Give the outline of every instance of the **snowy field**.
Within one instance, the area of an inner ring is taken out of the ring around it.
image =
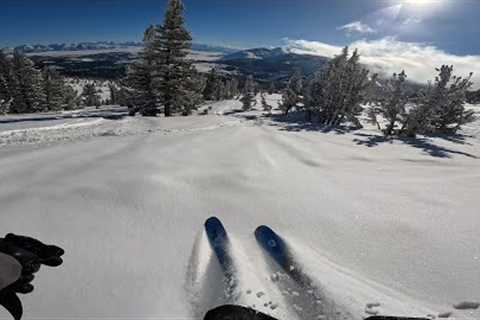
[[[480,301],[480,159],[480,122],[470,124],[462,135],[454,139],[434,138],[399,141],[384,141],[378,132],[368,128],[351,132],[323,132],[304,125],[275,121],[256,110],[247,114],[230,112],[242,106],[237,100],[210,104],[209,115],[171,118],[77,118],[25,123],[0,123],[0,234],[11,232],[30,235],[66,248],[65,264],[55,271],[44,268],[36,281],[34,293],[24,297],[25,319],[200,319],[209,308],[227,302],[251,305],[281,319],[361,319],[371,314],[427,316],[448,316],[458,319],[480,319],[479,310],[457,310],[452,305],[465,301]],[[262,251],[253,235],[255,227],[268,224],[281,235],[293,249],[294,257],[312,282],[307,290],[300,288],[283,274]],[[226,295],[221,270],[203,231],[203,222],[213,214],[221,218],[231,237],[237,284],[234,294]],[[275,106],[279,96],[269,96],[268,102]],[[0,318],[8,319],[9,315],[0,309]]]

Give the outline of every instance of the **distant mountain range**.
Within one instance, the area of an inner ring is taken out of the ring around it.
[[[242,74],[249,75],[253,75],[258,81],[272,81],[283,80],[291,75],[295,70],[299,70],[308,75],[323,67],[329,60],[329,58],[319,56],[299,54],[291,52],[286,48],[257,48],[253,49],[244,50],[225,55],[218,63],[225,65],[228,71],[234,70]]]
[[[100,42],[85,42],[69,44],[29,45],[24,45],[9,49],[6,51],[20,50],[29,55],[38,67],[53,66],[67,76],[109,79],[117,79],[123,77],[126,73],[127,66],[137,58],[138,52],[143,46],[143,42],[123,42],[104,41]],[[307,75],[323,67],[329,59],[325,57],[293,53],[287,48],[258,48],[241,50],[225,47],[194,43],[191,48],[197,53],[194,59],[197,65],[204,64],[203,72],[214,66],[226,72],[244,75],[253,75],[256,80],[261,82],[282,81],[286,79],[296,70],[300,70]],[[202,52],[209,53],[220,53],[217,55],[203,55]]]
[[[19,50],[25,53],[42,53],[56,51],[75,51],[98,50],[107,50],[122,49],[136,47],[140,48],[143,47],[143,42],[137,42],[129,41],[125,42],[103,41],[95,42],[63,43],[59,43],[44,45],[40,44],[30,45],[23,45],[12,48],[3,48],[2,50],[9,53],[13,52],[15,50]],[[220,46],[215,46],[204,44],[195,43],[191,45],[193,50],[208,52],[216,52],[228,54],[238,51],[239,50]]]

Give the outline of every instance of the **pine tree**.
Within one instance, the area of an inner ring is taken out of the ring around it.
[[[42,83],[41,72],[34,68],[34,63],[17,50],[14,54],[12,64],[13,62],[12,93],[13,101],[10,110],[14,113],[19,113],[36,112],[41,111],[44,106],[45,99],[42,88]]]
[[[267,103],[266,99],[266,95],[267,94],[263,93],[261,95],[261,101],[264,112],[265,111],[269,114],[271,114],[272,106]]]
[[[271,95],[275,93],[276,91],[275,83],[272,81],[269,86],[268,93]]]
[[[216,100],[216,95],[218,80],[218,74],[216,69],[212,68],[208,74],[207,76],[205,89],[203,91],[204,98],[211,101]]]
[[[203,77],[196,70],[192,70],[191,74],[184,84],[185,88],[189,93],[189,94],[185,96],[185,102],[183,103],[181,111],[184,116],[191,114],[193,110],[196,110],[200,104],[204,101],[204,97],[202,93],[205,87],[205,82]]]
[[[84,105],[87,106],[96,106],[96,107],[100,106],[100,96],[98,95],[98,91],[94,83],[87,83],[83,88],[82,96],[84,100]]]
[[[231,98],[235,98],[238,97],[239,93],[239,82],[237,78],[235,77],[233,77],[231,81]]]
[[[0,100],[7,101],[11,100],[13,94],[12,92],[13,78],[12,72],[13,72],[12,68],[12,64],[5,54],[0,49]]]
[[[67,110],[72,110],[79,106],[79,98],[77,93],[70,85],[66,85],[65,87],[64,94],[64,108]]]
[[[346,121],[350,122],[357,127],[361,127],[358,117],[363,109],[361,105],[367,101],[367,90],[377,77],[374,74],[369,80],[369,71],[360,65],[359,60],[360,57],[356,49],[349,58],[348,47],[345,47],[340,55],[337,56],[330,61],[325,71],[318,73],[310,85],[309,101],[307,103],[309,109],[319,114],[320,123],[330,126],[337,126]]]
[[[45,98],[43,110],[60,110],[64,107],[66,90],[66,86],[65,82],[63,78],[59,73],[54,70],[50,68],[45,68],[42,73],[43,81],[43,93]]]
[[[111,83],[108,84],[110,94],[109,103],[111,105],[117,105],[118,103],[118,92],[119,90],[115,84]]]
[[[243,94],[241,101],[243,105],[243,110],[246,111],[250,110],[252,108],[252,104],[255,96],[254,94],[255,86],[253,78],[253,76],[249,75],[245,81],[244,87]]]
[[[187,58],[191,45],[192,38],[188,30],[186,29],[183,15],[184,11],[184,6],[181,0],[169,0],[163,25],[158,27],[159,31],[154,45],[158,55],[155,72],[157,90],[162,93],[162,100],[165,116],[171,116],[173,112],[182,110],[191,100],[190,96],[194,93],[189,89],[187,84],[191,77],[193,70],[192,64]]]
[[[299,69],[298,71],[297,69],[289,80],[286,88],[283,92],[282,97],[282,103],[280,104],[280,108],[286,116],[290,110],[298,105],[302,100],[303,77]]]
[[[472,86],[471,78],[473,73],[464,78],[453,75],[453,66],[444,65],[436,70],[439,74],[435,79],[433,85],[431,82],[426,89],[421,91],[419,96],[415,101],[415,107],[410,110],[408,118],[402,129],[402,134],[413,137],[417,134],[424,134],[445,133],[449,134],[457,132],[464,124],[475,120],[474,112],[465,108],[467,90]]]
[[[382,82],[378,92],[372,102],[372,106],[369,110],[369,114],[372,120],[383,132],[387,136],[394,134],[394,131],[397,126],[404,124],[407,118],[407,109],[406,107],[409,101],[408,94],[406,90],[406,82],[407,76],[403,70],[400,74],[393,74],[392,78]],[[377,116],[380,116],[387,121],[387,125],[383,130],[378,120]]]
[[[161,98],[161,93],[155,88],[154,79],[155,70],[157,63],[162,63],[158,61],[158,55],[155,42],[158,32],[158,27],[154,26],[149,26],[144,33],[144,49],[139,55],[139,59],[129,67],[125,83],[126,85],[123,92],[124,103],[130,106],[130,105],[135,106],[134,110],[138,109],[143,116],[156,116],[158,113],[158,108]]]

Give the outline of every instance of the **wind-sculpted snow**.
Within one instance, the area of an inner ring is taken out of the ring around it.
[[[265,116],[258,109],[248,113],[214,114],[223,107],[219,103],[210,114],[203,116],[165,118],[81,119],[19,127],[12,124],[5,130],[0,129],[0,234],[11,232],[30,235],[65,248],[65,263],[59,270],[42,272],[34,281],[34,294],[23,297],[26,319],[131,319],[197,319],[211,306],[232,302],[255,307],[280,319],[298,319],[304,309],[309,314],[323,314],[358,319],[377,313],[419,316],[448,314],[454,319],[479,319],[480,309],[453,308],[480,300],[480,223],[478,207],[480,141],[474,133],[479,122],[470,123],[458,137],[421,137],[417,140],[385,140],[371,127],[356,131],[323,131],[316,127]],[[225,297],[224,277],[203,230],[204,220],[213,215],[218,216],[228,231],[237,284],[233,295]],[[296,263],[311,282],[306,290],[264,253],[253,233],[259,225],[267,225],[278,233],[288,245]],[[332,302],[333,313],[323,309],[307,310],[312,297]],[[9,315],[0,309],[0,319]],[[226,102],[230,107],[238,102]]]

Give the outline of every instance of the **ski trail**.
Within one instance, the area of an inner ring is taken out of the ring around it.
[[[268,227],[262,226],[255,231],[255,236],[259,245],[263,248],[264,258],[267,263],[272,274],[271,279],[275,282],[288,304],[300,319],[350,319],[351,315],[346,312],[340,310],[336,304],[326,296],[321,285],[312,280],[310,276],[304,272],[302,267],[292,253],[288,244],[278,235]]]
[[[294,314],[276,286],[271,280],[268,267],[255,244],[251,245],[247,239],[239,238],[230,236],[232,255],[236,268],[236,273],[239,285],[238,303],[242,305],[247,306],[274,317],[278,319],[295,319]]]
[[[433,311],[435,308],[426,304],[421,303],[400,292],[395,291],[391,289],[335,264],[312,248],[310,248],[301,243],[289,238],[289,247],[296,262],[304,271],[308,275],[310,280],[313,285],[321,285],[324,295],[330,302],[331,306],[336,306],[335,310],[331,309],[328,313],[334,316],[333,319],[343,319],[345,314],[350,319],[361,319],[373,315],[392,315],[410,317],[423,317],[439,313]],[[333,315],[330,311],[334,311]]]
[[[260,263],[264,260],[251,259],[251,248],[248,249],[248,255],[243,241],[229,234],[229,245],[227,246],[230,266],[226,268],[222,264],[211,247],[205,231],[202,231],[197,237],[192,250],[187,270],[185,289],[191,308],[191,312],[194,318],[201,319],[207,311],[219,306],[227,304],[234,304],[247,306],[280,319],[296,319],[276,287],[270,280],[270,273],[265,264]]]
[[[217,258],[211,249],[205,231],[202,231],[194,245],[187,269],[186,286],[187,296],[191,306],[191,311],[194,317],[201,320],[208,310],[220,305],[236,302],[236,297],[232,293],[230,281],[233,280],[227,278]]]

